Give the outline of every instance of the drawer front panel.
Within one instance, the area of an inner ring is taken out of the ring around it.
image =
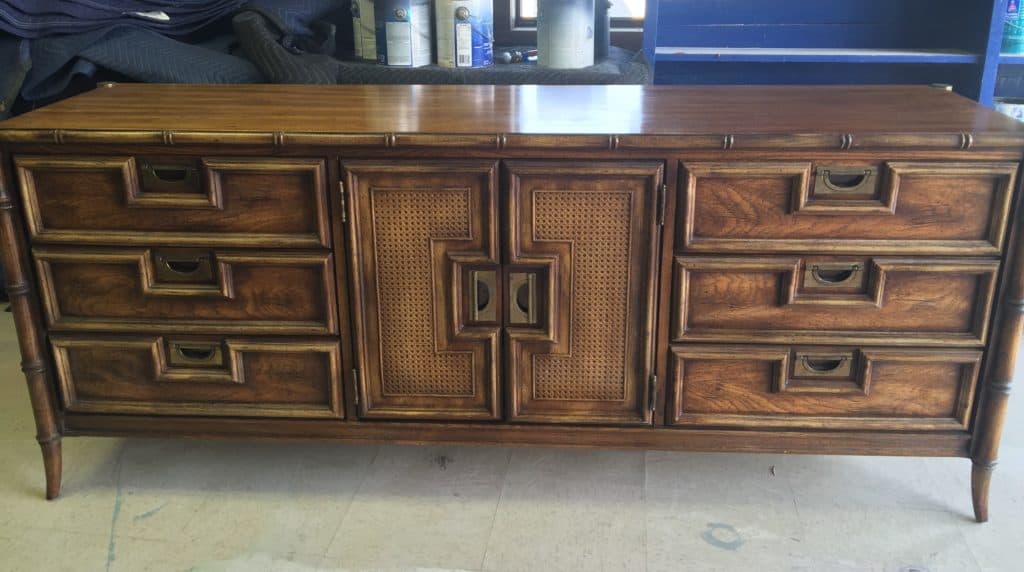
[[[1013,163],[952,163],[900,162],[852,164],[793,163],[686,163],[682,166],[685,197],[680,202],[680,237],[677,243],[681,252],[824,252],[961,255],[997,255],[1002,249],[1017,165]]]
[[[34,250],[47,322],[52,330],[201,332],[208,333],[328,334],[337,332],[332,257],[329,253],[294,254],[182,249],[74,249],[40,248]]]
[[[51,340],[62,400],[68,411],[86,412],[222,416],[301,417],[343,417],[339,372],[341,368],[338,344],[330,340],[267,340],[165,335],[136,337],[116,336],[53,335]]]
[[[907,345],[933,345],[937,344],[980,345],[984,344],[999,262],[986,260],[814,257],[794,257],[677,257],[675,263],[672,339],[676,341],[750,341],[780,343],[863,343],[867,339]]]
[[[57,243],[203,245],[279,247],[328,247],[330,243],[325,190],[325,164],[320,159],[265,158],[232,159],[185,157],[167,158],[18,156],[15,161],[25,206],[29,231],[34,241]]]
[[[844,347],[736,346],[701,345],[672,348],[670,362],[673,399],[669,423],[680,426],[701,426],[905,430],[966,430],[982,352],[970,350],[933,350]]]

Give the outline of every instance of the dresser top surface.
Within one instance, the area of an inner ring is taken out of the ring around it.
[[[1024,133],[1024,125],[959,95],[926,86],[598,86],[358,85],[345,86],[121,84],[100,88],[0,123],[0,130],[187,130],[217,132],[350,133],[399,133],[614,134],[683,135],[743,133],[756,134],[813,133],[925,133],[961,131],[971,133]]]

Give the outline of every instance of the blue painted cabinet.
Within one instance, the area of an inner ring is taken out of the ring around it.
[[[686,84],[784,83],[789,84],[940,83],[952,84],[956,91],[990,105],[994,96],[1024,95],[1024,56],[1000,55],[1005,0],[647,0],[643,48],[655,68],[655,83]]]

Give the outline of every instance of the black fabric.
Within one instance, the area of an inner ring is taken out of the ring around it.
[[[246,4],[245,9],[256,11],[271,19],[278,28],[288,35],[298,38],[312,38],[320,35],[320,28],[326,20],[333,20],[339,17],[351,19],[351,12],[348,2],[342,2],[338,0],[251,0]],[[317,53],[330,53],[325,50]]]
[[[30,49],[29,42],[21,39],[10,37],[0,37],[0,62],[5,66],[0,75],[0,119],[7,117],[13,108],[26,76],[31,67]]]
[[[255,11],[242,11],[231,20],[241,48],[249,61],[253,62],[271,83],[327,84],[337,83],[340,61],[326,54],[304,53],[280,41],[286,37],[287,33],[263,13]]]
[[[221,37],[199,44],[191,44],[174,40],[148,29],[126,25],[120,25],[88,33],[51,37],[32,41],[31,46],[32,69],[25,81],[22,96],[30,100],[52,97],[67,88],[74,75],[94,75],[97,66],[117,72],[133,80],[145,82],[178,83],[260,83],[266,79],[253,64],[244,58],[229,53],[229,45],[235,41],[232,37]]]
[[[234,13],[244,4],[244,0],[0,0],[0,29],[16,37],[33,39],[57,35],[85,33],[108,28],[115,25],[129,24],[171,36],[186,36],[223,17]]]

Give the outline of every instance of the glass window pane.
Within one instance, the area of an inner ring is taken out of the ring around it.
[[[519,16],[525,19],[535,19],[537,16],[537,0],[520,0],[520,6],[521,12]]]
[[[645,12],[645,0],[612,0],[611,16],[614,18],[624,18],[643,19]],[[524,19],[535,19],[537,16],[537,0],[519,0],[520,12],[519,16]]]
[[[623,18],[642,19],[645,14],[645,0],[612,0],[613,4],[610,13],[613,18]]]

